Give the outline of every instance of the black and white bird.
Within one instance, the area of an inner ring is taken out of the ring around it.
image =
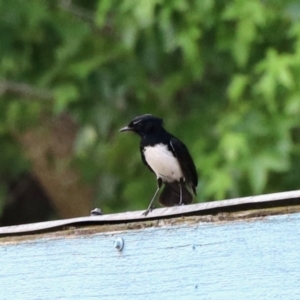
[[[165,185],[163,190],[159,197],[159,202],[164,206],[172,206],[186,204],[190,204],[193,200],[193,194],[196,195],[196,189],[198,182],[198,178],[195,166],[192,158],[186,146],[178,139],[164,129],[163,124],[163,120],[150,114],[146,114],[137,117],[132,120],[129,125],[121,129],[120,132],[127,131],[131,131],[137,133],[141,138],[140,149],[142,161],[151,171],[155,173],[157,180],[157,189],[147,209],[144,213],[146,216],[153,208],[153,203],[163,183]]]

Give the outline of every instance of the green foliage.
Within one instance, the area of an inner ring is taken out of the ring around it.
[[[166,128],[184,141],[189,147],[195,160],[200,177],[198,202],[292,189],[298,189],[299,168],[293,167],[300,165],[299,147],[300,79],[300,23],[296,13],[300,9],[296,2],[283,1],[237,0],[226,1],[208,0],[199,1],[161,0],[146,1],[132,0],[57,1],[29,0],[0,1],[1,20],[0,25],[1,47],[0,76],[6,80],[26,83],[35,88],[51,91],[53,100],[29,99],[26,95],[12,96],[8,93],[3,93],[0,114],[0,142],[5,146],[5,138],[17,129],[31,126],[41,111],[50,111],[55,115],[66,111],[76,119],[80,127],[74,149],[74,162],[81,170],[83,178],[98,187],[97,200],[103,210],[112,211],[141,208],[145,206],[155,189],[154,176],[148,172],[141,163],[138,151],[138,136],[119,134],[118,129],[129,122],[136,114],[151,113],[164,118]],[[11,150],[10,157],[0,155],[0,164],[10,164],[12,174],[20,172],[26,163],[11,163],[23,160],[20,151]],[[3,176],[6,165],[0,172]]]

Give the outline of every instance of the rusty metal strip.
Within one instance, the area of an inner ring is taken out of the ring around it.
[[[162,208],[156,209],[151,212],[146,217],[141,214],[145,211],[138,211],[112,214],[96,216],[90,216],[43,222],[21,225],[2,227],[0,227],[0,236],[16,235],[27,234],[50,230],[61,227],[94,224],[106,224],[121,223],[134,222],[157,219],[168,218],[190,215],[201,215],[232,211],[281,206],[298,205],[300,204],[300,190],[285,192],[238,198],[226,200],[202,203],[195,204],[177,207]]]

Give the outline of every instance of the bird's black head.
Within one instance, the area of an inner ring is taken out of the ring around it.
[[[150,114],[144,114],[146,115],[139,116],[133,119],[129,124],[129,125],[120,129],[120,132],[127,131],[132,131],[140,135],[141,136],[148,134],[160,132],[162,129],[163,131],[162,123],[163,125],[163,119],[159,118],[156,117]]]

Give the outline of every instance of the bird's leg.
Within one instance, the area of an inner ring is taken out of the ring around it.
[[[159,186],[156,190],[156,191],[152,199],[151,200],[149,205],[146,211],[144,212],[143,213],[144,216],[147,216],[149,212],[151,212],[154,208],[154,206],[152,206],[153,203],[160,188]]]
[[[183,184],[179,183],[180,191],[180,198],[179,205],[182,205],[183,204],[182,197],[182,185]]]
[[[159,178],[157,180],[157,189],[154,195],[151,200],[149,205],[147,209],[143,214],[145,216],[147,216],[149,212],[150,212],[155,208],[152,205],[156,197],[156,196],[162,185],[162,180],[163,179]]]
[[[180,200],[178,205],[180,205],[178,206],[185,204],[183,203],[182,194],[182,188],[183,182],[181,178],[179,182],[180,194]]]

